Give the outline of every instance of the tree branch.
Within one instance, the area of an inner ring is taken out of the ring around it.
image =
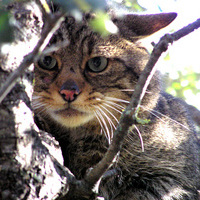
[[[16,83],[19,77],[23,75],[24,71],[35,61],[44,49],[48,43],[54,33],[59,27],[64,18],[63,17],[63,13],[57,13],[53,15],[50,14],[46,16],[48,16],[41,34],[41,37],[36,46],[32,52],[25,56],[22,62],[18,68],[9,76],[5,83],[0,90],[0,104],[6,96],[12,89]]]

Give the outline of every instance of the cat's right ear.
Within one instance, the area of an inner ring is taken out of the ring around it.
[[[113,17],[112,20],[118,28],[119,30],[119,34],[123,37],[129,40],[133,41],[138,39],[144,37],[148,36],[156,32],[170,24],[176,17],[178,15],[175,13],[161,13],[157,14],[151,14],[143,15],[129,14],[125,15],[122,17]]]

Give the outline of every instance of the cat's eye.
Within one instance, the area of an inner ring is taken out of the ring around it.
[[[42,69],[49,70],[56,70],[58,67],[57,61],[54,57],[47,55],[49,56],[45,55],[47,56],[41,56],[41,57],[38,62],[38,64]]]
[[[108,59],[104,57],[93,57],[95,58],[90,58],[92,59],[88,60],[86,67],[87,67],[87,70],[91,71],[96,73],[101,72],[106,69],[106,68],[108,64]]]

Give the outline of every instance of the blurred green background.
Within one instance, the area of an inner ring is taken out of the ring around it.
[[[163,80],[165,83],[165,90],[169,93],[173,95],[184,99],[187,103],[192,105],[200,109],[200,43],[200,29],[188,35],[176,42],[169,48],[168,52],[163,55],[160,59],[158,63],[158,69],[162,72],[163,76]],[[123,0],[125,1],[116,0],[117,2],[125,4],[128,8],[140,13],[143,12],[147,13],[170,12],[178,12],[178,17],[170,26],[155,37],[150,38],[147,43],[151,43],[151,41],[157,41],[164,34],[168,32],[173,32],[194,21],[200,17],[200,2],[197,0],[192,0],[189,2],[186,0],[145,0]],[[152,47],[147,48],[151,51]]]

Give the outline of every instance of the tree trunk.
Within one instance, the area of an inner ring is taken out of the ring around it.
[[[63,162],[61,150],[57,142],[50,134],[39,131],[34,123],[33,116],[31,109],[31,100],[33,88],[32,86],[33,76],[33,66],[31,66],[23,75],[12,90],[6,97],[0,105],[0,199],[4,200],[21,199],[52,199],[59,195],[63,191],[67,191],[68,181],[73,178],[69,171],[63,167]],[[0,89],[10,75],[21,63],[25,55],[32,51],[39,39],[42,26],[43,26],[42,15],[37,5],[34,2],[26,4],[16,3],[9,7],[10,11],[13,15],[16,21],[15,24],[15,41],[8,46],[1,46],[0,65]]]

